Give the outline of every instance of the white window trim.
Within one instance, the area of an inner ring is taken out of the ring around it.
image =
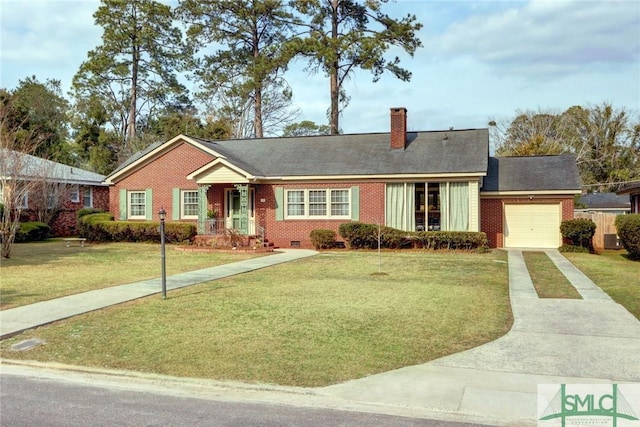
[[[77,185],[71,187],[69,192],[70,194],[70,201],[74,203],[79,203],[80,201],[80,195],[79,186]]]
[[[197,198],[199,196],[198,191],[199,190],[180,190],[180,215],[181,219],[198,219],[198,214],[192,215],[185,215],[185,197],[186,193],[196,193]],[[200,200],[195,204],[198,205],[199,201]]]
[[[93,207],[93,188],[91,187],[84,187],[83,192],[83,201],[84,207],[89,208]],[[88,190],[89,194],[89,205],[85,204],[84,202],[85,198],[85,194]]]
[[[338,219],[342,220],[351,218],[352,200],[351,189],[338,187],[339,188],[299,188],[285,189],[284,199],[285,203],[284,210],[284,218],[292,220],[299,219]],[[346,191],[348,195],[348,212],[344,215],[331,215],[331,191]],[[309,192],[312,191],[326,191],[326,215],[310,215],[310,205]],[[288,192],[298,192],[303,190],[304,215],[289,215]]]
[[[127,191],[127,219],[146,219],[146,191],[142,190],[137,191]],[[139,193],[143,194],[144,205],[145,209],[142,215],[132,215],[132,195]]]

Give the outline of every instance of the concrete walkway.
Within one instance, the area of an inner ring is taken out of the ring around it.
[[[0,339],[16,334],[22,331],[87,312],[148,296],[161,293],[161,279],[158,278],[86,292],[6,310],[0,311]],[[281,249],[270,255],[179,274],[166,277],[166,287],[168,291],[259,269],[290,261],[316,255],[316,251],[300,249]]]
[[[37,370],[47,377],[85,380],[90,382],[143,391],[151,390],[177,396],[188,394],[218,400],[228,399],[373,412],[424,418],[501,425],[537,425],[537,385],[544,384],[640,383],[640,322],[621,306],[612,300],[556,250],[545,251],[585,299],[579,300],[539,299],[534,289],[520,250],[508,250],[510,296],[514,319],[513,327],[505,336],[479,347],[422,364],[321,388],[284,387],[203,380],[192,380],[161,376],[32,363],[33,368],[16,361],[3,361],[2,371],[28,374]],[[82,310],[96,310],[101,304],[108,305],[160,292],[158,279],[100,291],[60,303],[63,299],[0,312],[3,334],[61,318],[71,316]],[[312,255],[313,251],[290,250],[276,255],[170,277],[167,288],[172,289]]]

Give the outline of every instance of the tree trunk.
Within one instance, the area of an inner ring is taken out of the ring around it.
[[[335,135],[339,134],[339,87],[338,82],[339,60],[338,53],[334,52],[335,56],[330,67],[330,95],[331,99],[330,122],[330,129],[331,135]],[[331,0],[332,14],[332,41],[336,41],[338,38],[338,0]]]
[[[128,121],[127,138],[127,144],[130,145],[134,140],[136,136],[136,124],[137,102],[137,92],[138,70],[140,57],[139,46],[135,45],[134,44],[132,56],[132,75],[130,107]]]

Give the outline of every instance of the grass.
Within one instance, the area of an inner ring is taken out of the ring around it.
[[[578,253],[564,253],[563,255],[568,259],[617,302],[622,305],[640,321],[640,261],[630,261],[625,250],[611,250],[602,252],[598,255]]]
[[[5,309],[95,289],[152,278],[160,276],[160,247],[156,244],[115,243],[68,247],[60,240],[53,240],[34,243],[16,244],[13,248],[11,258],[0,260],[0,309]],[[166,249],[166,263],[168,275],[227,263],[255,256],[254,254],[234,253],[204,253],[176,251],[170,244]]]
[[[536,251],[524,251],[523,255],[526,265],[539,298],[582,299],[581,295],[556,266],[553,262],[544,252]]]
[[[374,252],[324,252],[318,256],[171,292],[167,300],[151,297],[80,316],[18,335],[0,343],[3,357],[47,361],[150,372],[189,377],[236,380],[298,386],[322,386],[424,362],[494,340],[508,331],[512,322],[508,296],[508,277],[505,251],[497,251],[489,254],[382,253],[382,270],[386,275],[378,275],[378,256]],[[44,339],[46,344],[24,352],[10,352],[9,347],[19,341],[35,337]]]

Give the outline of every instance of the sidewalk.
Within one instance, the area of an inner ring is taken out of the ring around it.
[[[303,388],[179,378],[119,371],[106,371],[88,368],[3,360],[2,372],[20,375],[33,375],[139,391],[162,393],[174,396],[195,396],[205,399],[229,401],[258,402],[306,407],[317,407],[434,419],[500,425],[535,426],[537,422],[537,384],[640,383],[640,322],[624,308],[612,300],[556,250],[545,251],[585,299],[579,300],[539,299],[534,289],[520,250],[508,250],[510,296],[514,319],[512,329],[496,341],[420,365],[408,367],[322,388]],[[190,273],[170,277],[167,288],[172,289],[311,255],[313,251],[290,250],[280,254]],[[126,287],[131,285],[129,299],[159,292],[159,280],[121,286],[123,295]],[[1,316],[2,331],[5,331],[5,317]]]
[[[0,339],[16,334],[22,331],[80,314],[159,293],[161,292],[161,278],[137,282],[96,290],[0,311]],[[300,249],[281,249],[270,255],[170,276],[166,278],[166,287],[168,291],[259,269],[290,261],[316,255],[316,251]]]

